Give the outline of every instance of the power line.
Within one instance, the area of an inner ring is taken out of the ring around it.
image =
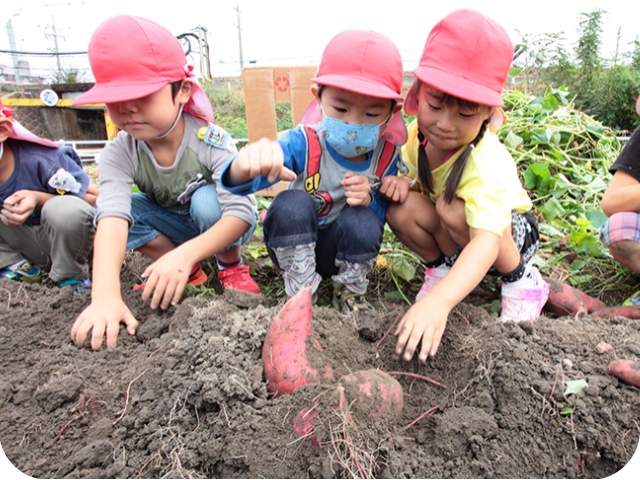
[[[80,52],[24,52],[8,50],[0,50],[0,53],[12,54],[13,55],[36,56],[68,56],[87,55],[88,51]]]

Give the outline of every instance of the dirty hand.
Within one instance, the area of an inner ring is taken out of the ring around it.
[[[427,296],[416,303],[408,310],[399,324],[395,333],[398,338],[396,346],[396,354],[402,355],[404,360],[410,361],[421,341],[421,347],[418,358],[421,362],[426,362],[428,356],[435,356],[446,326],[449,310],[438,305]]]
[[[363,175],[358,175],[352,172],[347,172],[343,178],[341,183],[345,190],[345,194],[348,206],[368,206],[371,202],[371,197],[370,193],[371,189],[368,178]]]
[[[269,183],[278,180],[290,181],[295,180],[296,174],[288,168],[284,166],[284,156],[280,143],[264,138],[256,142],[247,145],[240,150],[230,169],[231,180],[234,185],[239,185],[259,176],[267,177]]]
[[[158,306],[165,311],[170,305],[175,306],[179,302],[191,272],[192,267],[195,263],[183,248],[177,248],[165,254],[159,259],[147,267],[141,276],[145,281],[141,299],[145,301],[151,297],[150,307],[155,310]]]
[[[117,340],[120,323],[125,323],[128,334],[133,336],[138,325],[137,321],[129,309],[121,299],[117,300],[113,299],[106,299],[99,301],[93,301],[78,317],[74,323],[71,330],[71,338],[74,343],[79,346],[83,345],[89,331],[92,331],[91,338],[91,348],[96,351],[100,349],[106,334],[106,348],[115,348],[117,345]]]
[[[410,187],[410,183],[408,179],[391,175],[387,175],[381,179],[380,194],[386,199],[393,202],[403,203],[407,198]]]
[[[12,226],[18,226],[23,224],[36,208],[37,204],[37,200],[34,194],[27,190],[21,190],[16,192],[4,201],[0,215],[0,219],[5,225]]]

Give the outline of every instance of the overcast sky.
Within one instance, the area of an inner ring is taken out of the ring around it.
[[[28,52],[50,52],[55,50],[55,41],[60,52],[86,51],[92,32],[105,19],[121,13],[143,16],[163,25],[176,35],[189,32],[200,26],[207,28],[213,76],[237,75],[240,71],[240,36],[245,67],[251,61],[260,66],[317,64],[327,42],[338,32],[352,28],[374,29],[390,37],[400,49],[407,70],[413,70],[417,64],[428,33],[435,23],[457,8],[474,8],[500,22],[516,44],[523,34],[564,33],[567,49],[571,52],[578,38],[577,32],[581,13],[601,8],[607,11],[604,17],[602,38],[605,43],[600,55],[612,57],[618,44],[621,52],[629,51],[633,42],[640,34],[640,2],[625,0],[590,0],[574,1],[552,0],[516,1],[476,1],[454,0],[444,1],[414,0],[395,1],[333,0],[312,1],[296,0],[192,0],[184,2],[156,2],[151,9],[148,3],[129,0],[21,0],[13,1],[5,0],[0,17],[0,50],[10,50],[7,22],[10,18],[17,50]],[[25,56],[33,73],[45,75],[56,69],[56,58]],[[79,68],[86,71],[85,81],[92,81],[86,57],[82,56],[60,57],[62,68]],[[11,68],[13,64],[10,55],[0,53],[0,66]],[[240,6],[239,31],[236,5]],[[194,57],[194,63],[198,64],[200,58]]]

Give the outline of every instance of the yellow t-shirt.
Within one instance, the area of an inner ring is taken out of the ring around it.
[[[491,231],[501,236],[511,221],[512,209],[523,214],[532,208],[532,202],[521,184],[513,158],[501,143],[496,135],[487,130],[484,137],[473,150],[468,159],[455,195],[465,202],[465,212],[467,223],[472,228]],[[408,139],[402,150],[403,161],[409,168],[408,178],[414,179],[417,175],[418,151],[419,146],[417,119],[408,126]],[[452,155],[447,162],[432,171],[434,192],[431,196],[434,201],[443,193],[451,168],[466,147],[465,145]],[[421,191],[426,194],[418,178]]]

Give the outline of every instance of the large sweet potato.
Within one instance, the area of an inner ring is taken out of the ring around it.
[[[323,375],[326,379],[333,379],[331,367],[327,365],[322,373],[311,367],[307,357],[307,341],[317,350],[321,350],[320,342],[313,336],[312,321],[312,297],[311,288],[305,288],[299,292],[288,301],[280,311],[271,324],[266,335],[262,353],[268,390],[274,398],[282,394],[290,394],[299,387],[318,383]]]
[[[609,372],[620,379],[629,384],[640,388],[640,362],[631,360],[625,360],[619,359],[611,362],[609,366]]]

